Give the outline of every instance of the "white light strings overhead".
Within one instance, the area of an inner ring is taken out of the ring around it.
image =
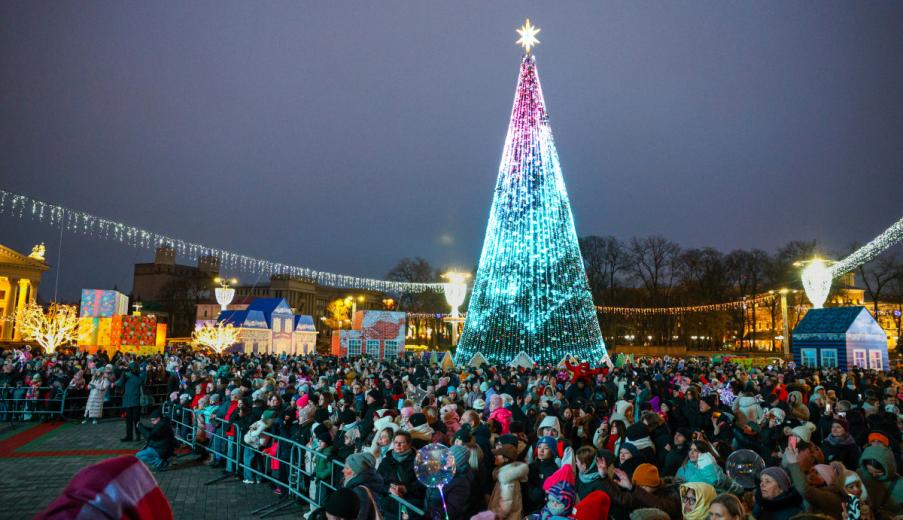
[[[325,286],[400,293],[443,292],[443,283],[417,283],[382,280],[331,273],[257,258],[167,236],[35,199],[24,195],[0,189],[0,214],[6,214],[21,219],[30,218],[54,227],[59,226],[65,230],[108,240],[116,240],[131,247],[140,248],[172,247],[178,254],[194,258],[201,256],[211,256],[219,258],[221,268],[257,274],[284,275],[311,280]]]

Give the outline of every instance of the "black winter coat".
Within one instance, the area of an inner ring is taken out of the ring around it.
[[[797,490],[791,487],[790,490],[771,500],[766,500],[762,497],[760,488],[756,490],[756,504],[752,512],[753,517],[757,520],[787,520],[803,511],[803,501]]]
[[[149,428],[144,425],[139,423],[138,427],[143,436],[147,439],[146,446],[154,449],[161,458],[166,459],[173,455],[175,447],[175,435],[169,419],[165,417],[161,417],[157,424]]]
[[[470,518],[470,505],[474,475],[469,469],[461,474],[456,474],[451,481],[443,489],[444,496],[449,518]],[[441,497],[437,489],[430,489],[427,496],[427,518],[445,518]]]

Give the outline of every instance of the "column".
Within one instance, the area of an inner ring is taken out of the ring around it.
[[[14,279],[3,277],[7,279],[8,287],[7,293],[4,297],[4,301],[0,302],[3,306],[2,316],[0,314],[0,340],[6,340],[11,339],[13,327],[13,322],[15,303],[15,297],[16,287]]]
[[[15,320],[20,307],[24,306],[24,298],[22,294],[23,290],[21,283],[23,279],[15,278],[9,278],[10,291],[11,291],[10,307],[9,312],[13,321],[12,320],[11,334],[7,335],[14,340],[21,340],[21,335],[18,329],[18,325]]]

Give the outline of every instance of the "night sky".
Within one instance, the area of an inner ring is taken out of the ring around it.
[[[2,2],[0,17],[0,187],[181,238],[273,260],[335,272],[381,277],[404,256],[423,256],[437,265],[475,266],[479,255],[513,97],[520,56],[514,29],[528,17],[542,29],[535,53],[579,235],[661,235],[687,246],[773,249],[791,239],[814,239],[834,252],[870,239],[903,215],[903,2],[526,2],[522,1],[218,2]],[[153,252],[64,233],[59,291],[70,300],[84,287],[131,289],[132,263],[151,260]],[[57,265],[58,229],[0,215],[0,242],[26,253],[35,242],[47,241],[49,264]],[[42,299],[53,296],[55,272],[50,271],[41,286]],[[247,284],[257,276],[236,273]]]

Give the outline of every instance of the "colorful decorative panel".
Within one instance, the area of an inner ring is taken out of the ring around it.
[[[124,294],[111,290],[89,289],[83,289],[81,298],[80,313],[80,317],[111,317],[126,314],[128,311],[128,298]]]

